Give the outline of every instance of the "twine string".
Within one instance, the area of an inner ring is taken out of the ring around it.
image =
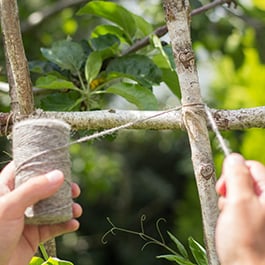
[[[125,129],[138,124],[138,123],[142,123],[144,122],[152,119],[163,115],[174,111],[180,110],[182,107],[181,106],[172,108],[166,110],[142,119],[138,119],[134,121],[129,122],[119,126],[96,133],[91,135],[85,136],[77,140],[70,143],[70,145],[77,144],[75,143],[80,143],[92,140],[98,138],[108,135],[112,134],[122,129]]]
[[[38,156],[42,156],[51,152],[54,151],[67,148],[72,145],[79,143],[87,142],[98,138],[113,134],[123,129],[126,129],[133,126],[137,125],[138,123],[142,123],[157,117],[159,117],[171,112],[173,112],[181,109],[184,107],[197,106],[201,106],[205,108],[205,112],[209,121],[211,127],[216,136],[216,138],[225,156],[229,155],[231,152],[227,142],[221,134],[209,108],[206,104],[200,103],[194,103],[192,104],[185,104],[185,105],[172,108],[160,112],[145,118],[141,119],[136,119],[135,121],[131,121],[116,127],[104,130],[103,131],[94,133],[95,134],[85,136],[61,146],[56,146],[51,149],[47,149],[38,153],[24,161],[24,164],[26,164],[34,158]],[[20,165],[23,166],[23,164]]]
[[[39,152],[39,153],[33,155],[24,160],[19,166],[16,171],[16,173],[22,168],[35,158],[40,157],[55,151],[62,149],[66,149],[70,146],[79,143],[87,142],[98,138],[112,134],[119,131],[123,129],[126,129],[130,127],[149,120],[163,115],[167,113],[175,111],[181,109],[181,105],[180,107],[176,107],[163,111],[142,119],[136,119],[135,121],[131,121],[122,125],[112,128],[104,130],[100,132],[94,133],[95,134],[85,136],[78,139],[74,141],[68,143],[64,145],[59,145],[52,147],[54,148],[44,150]]]
[[[227,142],[221,134],[216,123],[210,110],[208,106],[206,104],[205,106],[205,111],[207,115],[209,121],[213,131],[215,134],[218,141],[219,145],[223,152],[225,156],[228,156],[231,152],[231,151],[229,147]]]

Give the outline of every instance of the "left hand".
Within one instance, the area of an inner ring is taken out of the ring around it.
[[[14,183],[15,171],[13,161],[4,168],[0,174],[0,265],[27,265],[36,252],[39,244],[62,234],[75,231],[79,228],[79,223],[75,218],[69,221],[61,224],[47,225],[26,225],[24,222],[24,215],[25,209],[43,199],[50,197],[60,188],[64,181],[64,177],[62,172],[58,170],[55,170],[43,175],[31,179],[14,190]],[[80,205],[76,203],[73,203],[73,217],[76,218],[80,217],[82,213],[82,209]],[[72,195],[74,199],[79,196],[80,192],[79,185],[72,183]]]

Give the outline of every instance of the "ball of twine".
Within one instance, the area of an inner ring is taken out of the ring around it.
[[[19,186],[28,180],[56,169],[61,170],[64,174],[65,179],[64,183],[57,193],[51,197],[40,201],[25,210],[25,221],[29,224],[51,224],[64,222],[70,220],[72,216],[71,175],[71,165],[69,151],[70,126],[66,123],[62,121],[53,119],[28,119],[15,124],[13,128],[13,157],[16,170],[15,187]]]

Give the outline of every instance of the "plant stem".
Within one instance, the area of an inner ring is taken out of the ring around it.
[[[45,248],[43,243],[42,242],[39,246],[40,251],[42,255],[46,262],[49,258],[48,254]]]

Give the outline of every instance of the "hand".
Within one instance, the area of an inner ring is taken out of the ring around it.
[[[221,196],[219,199],[219,207],[221,211],[217,224],[216,233],[216,245],[218,254],[222,265],[238,264],[242,265],[249,264],[265,264],[265,166],[255,161],[245,161],[241,155],[237,154],[231,154],[224,161],[222,176],[217,183],[216,187],[217,191]]]
[[[64,182],[64,177],[61,171],[56,170],[35,178],[31,179],[20,186],[16,189],[14,189],[14,165],[12,161],[3,170],[0,175],[0,265],[27,265],[34,254],[36,253],[39,243],[44,242],[50,239],[65,233],[74,231],[79,228],[79,222],[74,219],[62,224],[48,225],[24,225],[24,212],[27,207],[34,204],[40,200],[44,199],[54,194]],[[73,217],[77,218],[82,214],[82,209],[79,204],[73,203]],[[77,184],[72,184],[72,195],[74,199],[80,195],[80,190]]]

